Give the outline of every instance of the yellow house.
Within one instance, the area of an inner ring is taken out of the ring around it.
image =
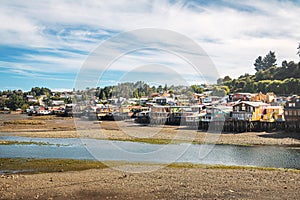
[[[238,103],[233,106],[232,118],[235,120],[257,121],[261,120],[261,117],[262,119],[264,109],[270,105],[262,102],[257,102],[243,101]]]
[[[273,122],[276,121],[283,121],[284,119],[284,110],[282,106],[270,106],[266,107],[263,113],[263,118],[260,120],[263,121]]]

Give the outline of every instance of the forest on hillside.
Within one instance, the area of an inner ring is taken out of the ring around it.
[[[296,94],[300,95],[300,62],[290,61],[289,62],[285,60],[282,62],[280,66],[277,66],[275,52],[270,51],[265,57],[260,56],[255,60],[254,65],[256,72],[254,75],[246,74],[242,75],[236,79],[233,79],[228,76],[218,79],[218,85],[223,86],[227,86],[231,93],[236,92],[247,92],[252,93],[263,92],[261,93],[273,92],[278,95],[283,96],[292,95]],[[297,54],[300,56],[300,43],[299,45]]]

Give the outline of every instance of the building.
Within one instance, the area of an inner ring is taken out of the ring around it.
[[[243,101],[238,103],[233,106],[232,119],[234,120],[253,121],[258,121],[262,119],[264,110],[264,109],[270,105],[262,102],[257,102]]]
[[[236,93],[232,94],[229,94],[228,97],[228,102],[241,101],[250,101],[251,97],[252,99],[253,94],[249,93]]]
[[[295,96],[290,99],[290,100],[286,102],[286,105],[284,109],[284,116],[286,123],[287,128],[290,130],[296,131],[299,132],[300,128],[300,98],[299,96]]]
[[[173,105],[174,104],[174,100],[173,99],[168,97],[162,97],[164,96],[160,97],[155,97],[154,100],[156,104],[163,105],[168,105],[166,104]]]
[[[38,101],[35,97],[31,95],[27,95],[26,98],[28,102],[38,103]]]
[[[266,107],[263,113],[263,118],[259,121],[271,122],[280,121],[284,121],[284,111],[283,106],[270,106]]]

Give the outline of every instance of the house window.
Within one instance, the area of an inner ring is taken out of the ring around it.
[[[284,112],[286,116],[288,115],[288,111],[286,111]]]
[[[298,116],[300,116],[300,110],[298,110]]]
[[[289,107],[295,107],[295,103],[289,103],[289,105],[288,103]]]

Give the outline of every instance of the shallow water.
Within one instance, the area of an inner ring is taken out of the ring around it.
[[[246,146],[224,145],[213,145],[181,144],[164,145],[158,144],[150,144],[134,142],[88,139],[66,138],[33,138],[2,135],[0,140],[35,142],[37,144],[22,145],[0,145],[0,157],[3,158],[57,158],[80,159],[96,159],[102,161],[130,161],[162,163],[182,162],[186,162],[198,164],[218,164],[227,165],[250,166],[272,167],[281,168],[291,168],[300,169],[300,149],[298,148],[271,146]],[[48,145],[37,145],[38,142],[50,143]]]

